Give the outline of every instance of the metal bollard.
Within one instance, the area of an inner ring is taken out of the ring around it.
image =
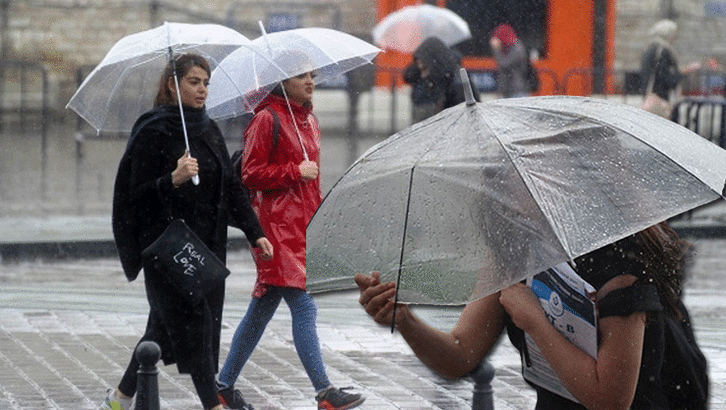
[[[150,341],[145,341],[139,344],[135,352],[136,358],[140,363],[140,367],[138,371],[136,402],[134,410],[160,410],[159,402],[158,375],[159,371],[156,365],[161,355],[161,350],[157,343]]]
[[[495,372],[493,365],[485,359],[470,373],[470,377],[474,380],[475,385],[474,386],[472,402],[472,410],[494,410],[493,397],[493,390],[491,385]]]

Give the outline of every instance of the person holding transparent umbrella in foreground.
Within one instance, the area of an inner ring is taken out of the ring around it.
[[[239,185],[232,171],[229,154],[219,128],[206,114],[205,104],[210,73],[209,62],[198,54],[173,55],[161,77],[153,109],[140,117],[132,129],[131,137],[120,163],[114,189],[113,230],[122,264],[128,280],[134,280],[141,269],[140,253],[161,235],[170,222],[167,215],[182,218],[220,260],[225,261],[228,223],[243,230],[250,243],[260,250],[261,258],[272,258],[273,247],[265,236],[246,194]],[[144,266],[145,284],[150,310],[146,331],[139,343],[150,340],[160,345],[164,364],[176,363],[180,373],[189,373],[205,410],[225,409],[219,400],[215,377],[218,361],[224,294],[224,284],[212,289],[199,304],[194,304],[171,287],[163,271],[152,266]],[[137,372],[140,366],[135,354],[131,360],[117,388],[109,389],[107,398],[101,405],[101,410],[129,410],[137,387]],[[183,127],[188,131],[189,151],[185,142]],[[199,185],[192,183],[194,176],[201,176]]]
[[[688,321],[688,314],[680,300],[680,284],[684,270],[687,246],[667,224],[663,222],[575,259],[572,268],[595,288],[599,311],[597,356],[593,358],[565,338],[551,323],[537,297],[529,286],[519,283],[468,304],[450,334],[434,329],[415,316],[407,306],[399,304],[394,308],[395,282],[380,283],[378,272],[356,275],[355,280],[360,290],[360,303],[377,323],[395,326],[420,360],[434,371],[447,378],[459,378],[471,371],[487,356],[506,327],[510,340],[523,356],[523,364],[528,362],[525,334],[534,342],[566,389],[579,403],[535,385],[537,396],[537,409],[601,409],[605,408],[636,409],[703,408],[693,403],[671,403],[667,395],[668,376],[661,372],[668,358],[664,356],[664,323],[668,316],[680,322]]]
[[[306,227],[322,200],[319,172],[320,150],[320,129],[317,119],[312,112],[312,98],[315,87],[315,71],[306,71],[283,81],[256,107],[254,116],[244,134],[244,150],[241,167],[241,179],[252,195],[252,203],[262,226],[275,248],[275,256],[271,259],[261,258],[258,250],[253,250],[257,271],[257,279],[250,304],[233,337],[230,352],[218,377],[220,391],[225,403],[234,409],[248,410],[252,408],[234,386],[235,382],[283,298],[291,311],[294,343],[300,359],[315,389],[318,408],[326,410],[349,409],[359,406],[365,399],[359,394],[349,393],[332,385],[326,373],[316,327],[317,308],[311,295],[306,292]],[[282,66],[309,66],[307,56],[297,51],[286,51],[275,60]]]

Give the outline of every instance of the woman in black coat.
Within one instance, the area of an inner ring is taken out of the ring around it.
[[[210,73],[208,62],[198,55],[184,54],[175,60],[191,155],[186,149],[172,66],[168,66],[161,79],[154,109],[142,115],[134,125],[128,145],[120,163],[114,189],[113,212],[113,230],[124,272],[130,281],[136,278],[142,266],[140,253],[160,236],[169,223],[169,210],[173,217],[183,219],[187,224],[222,262],[226,261],[227,224],[241,228],[252,245],[261,248],[265,257],[272,257],[272,245],[265,237],[247,196],[233,172],[225,143],[218,127],[207,115],[204,107]],[[222,312],[225,289],[223,284],[209,292],[199,304],[193,304],[179,294],[165,279],[165,273],[152,266],[144,266],[145,284],[150,310],[146,331],[139,343],[150,340],[160,344],[164,365],[176,363],[180,373],[189,373],[205,409],[220,409],[215,380],[218,364]],[[103,408],[128,410],[136,390],[136,378],[139,362],[133,357],[117,389],[110,389]],[[200,181],[198,185],[189,181],[198,174]]]
[[[673,100],[677,91],[678,87],[684,76],[679,69],[675,51],[673,46],[678,34],[678,27],[676,23],[666,19],[658,22],[652,27],[650,33],[653,37],[653,41],[648,47],[641,57],[641,83],[644,96],[651,92],[655,94],[662,99],[669,102]]]

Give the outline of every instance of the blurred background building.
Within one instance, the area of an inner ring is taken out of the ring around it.
[[[115,42],[127,35],[155,27],[167,21],[222,24],[233,28],[252,39],[260,36],[259,20],[269,32],[300,27],[329,27],[372,41],[371,30],[382,17],[402,7],[423,2],[416,0],[215,0],[203,2],[187,0],[0,0],[0,216],[68,212],[82,214],[108,214],[116,165],[126,136],[99,135],[65,106],[85,76],[97,65]],[[495,98],[495,65],[487,42],[493,25],[504,18],[515,25],[526,45],[538,58],[535,64],[540,74],[540,94],[599,95],[636,105],[641,103],[639,73],[641,55],[651,40],[647,33],[657,20],[669,18],[678,23],[681,33],[674,46],[681,66],[689,71],[683,86],[684,95],[723,99],[726,74],[726,0],[460,0],[430,0],[422,1],[454,10],[469,22],[474,37],[459,45],[464,65],[474,77],[484,99]],[[327,136],[343,138],[347,145],[347,153],[337,166],[344,170],[366,147],[411,124],[408,90],[399,79],[402,68],[410,62],[410,55],[388,51],[377,57],[376,66],[359,69],[338,83],[324,85],[316,95],[316,110]],[[239,127],[233,120],[222,125],[233,149],[238,145]],[[722,123],[715,138],[721,138]]]
[[[414,0],[305,0],[247,1],[223,0],[204,2],[186,0],[0,0],[0,59],[42,63],[48,69],[53,107],[62,106],[76,87],[79,72],[97,64],[116,41],[126,35],[160,25],[165,21],[218,23],[232,27],[251,38],[259,36],[258,21],[262,21],[270,31],[296,27],[320,26],[338,29],[370,41],[372,27],[384,15],[403,6],[421,2]],[[487,44],[490,27],[500,14],[518,14],[526,45],[537,50],[542,58],[555,52],[565,38],[570,46],[582,49],[592,63],[570,62],[567,68],[608,69],[618,72],[638,70],[642,51],[649,43],[648,30],[660,18],[671,18],[679,24],[681,34],[675,46],[683,67],[701,62],[701,67],[720,68],[726,58],[726,1],[689,0],[522,0],[514,3],[500,0],[430,0],[426,2],[447,7],[458,12],[469,21],[475,38],[462,46],[465,55],[490,57]],[[558,89],[549,88],[544,93],[587,93],[587,89],[562,90],[564,70],[557,68]],[[626,84],[622,74],[611,92],[617,92]],[[566,30],[556,22],[566,16]],[[473,67],[486,68],[491,64],[479,63]]]

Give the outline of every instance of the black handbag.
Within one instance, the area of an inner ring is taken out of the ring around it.
[[[206,295],[209,291],[223,284],[230,272],[223,263],[188,226],[182,219],[171,219],[171,213],[169,210],[170,223],[163,233],[150,245],[142,251],[141,257],[144,268],[154,269],[163,274],[176,290],[193,304],[198,304]]]

